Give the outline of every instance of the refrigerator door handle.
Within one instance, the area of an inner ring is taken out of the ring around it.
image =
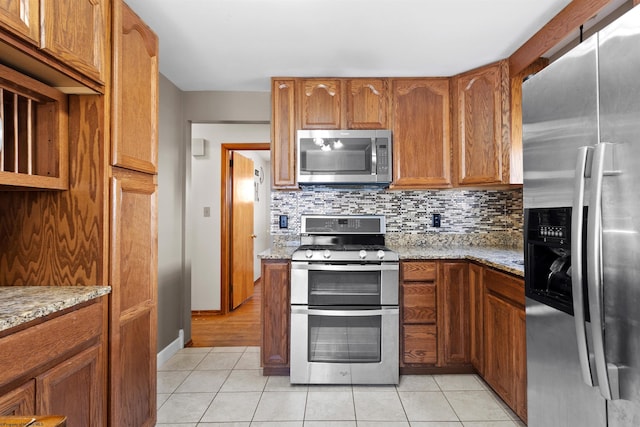
[[[605,399],[610,400],[619,399],[619,390],[617,378],[617,366],[607,363],[606,356],[604,331],[605,323],[603,293],[602,252],[602,192],[603,178],[605,174],[605,159],[610,143],[598,143],[595,148],[591,177],[591,187],[587,231],[587,274],[589,309],[592,331],[596,373],[600,392]]]
[[[571,229],[572,294],[574,317],[577,339],[579,362],[584,382],[590,386],[596,385],[594,381],[589,358],[583,289],[583,253],[584,199],[585,180],[587,171],[587,166],[594,148],[585,146],[578,149],[575,173]]]

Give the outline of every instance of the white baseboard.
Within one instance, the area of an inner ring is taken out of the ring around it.
[[[160,367],[170,359],[174,355],[181,349],[184,348],[184,331],[180,328],[178,337],[172,342],[157,354],[157,366]]]

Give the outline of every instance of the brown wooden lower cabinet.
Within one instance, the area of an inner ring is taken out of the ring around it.
[[[32,379],[24,384],[1,396],[0,397],[0,416],[13,416],[35,414],[35,380]]]
[[[480,375],[484,375],[484,313],[483,309],[484,301],[484,288],[482,279],[483,273],[483,267],[473,263],[469,263],[469,277],[468,281],[469,285],[470,309],[469,314],[470,346],[470,360],[473,367]]]
[[[491,269],[485,268],[483,278],[486,293],[484,303],[484,356],[485,364],[484,379],[517,414],[521,418],[526,421],[526,347],[524,300],[524,285],[522,280]]]
[[[286,260],[265,260],[261,263],[262,297],[262,331],[261,362],[264,375],[289,375],[289,357],[290,315],[289,311],[290,301],[290,263]]]
[[[102,297],[86,306],[52,318],[36,325],[0,338],[0,365],[4,367],[0,374],[0,416],[62,415],[67,417],[67,427],[106,426],[106,370],[104,338],[106,331],[106,297]]]
[[[469,294],[468,281],[468,262],[440,262],[442,274],[438,284],[439,290],[439,299],[438,312],[442,315],[439,319],[442,347],[442,354],[440,360],[440,366],[469,365]]]
[[[36,409],[38,414],[62,415],[67,417],[67,426],[101,426],[103,415],[102,400],[104,396],[103,390],[104,382],[102,376],[102,347],[98,344],[74,356],[44,373],[36,377]]]

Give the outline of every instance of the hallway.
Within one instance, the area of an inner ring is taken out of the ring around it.
[[[254,286],[254,293],[252,297],[235,310],[225,315],[192,314],[192,339],[190,347],[209,347],[260,346],[261,334],[260,312],[261,308],[261,282],[259,279]]]

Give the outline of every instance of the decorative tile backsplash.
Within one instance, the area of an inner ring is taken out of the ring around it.
[[[428,245],[439,244],[466,244],[479,245],[522,246],[523,205],[521,189],[509,190],[441,190],[419,191],[389,191],[374,188],[356,189],[339,189],[327,187],[316,187],[299,191],[271,191],[271,233],[276,244],[296,244],[300,231],[300,216],[304,214],[342,214],[346,215],[373,214],[385,215],[387,227],[386,239],[396,244]],[[279,215],[288,215],[289,225],[287,229],[279,229]],[[432,216],[435,212],[441,215],[441,228],[432,227]]]

